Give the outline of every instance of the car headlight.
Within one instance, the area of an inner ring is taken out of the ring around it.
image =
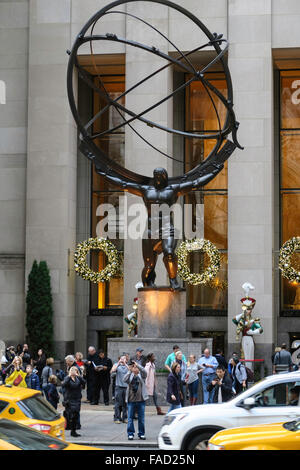
[[[183,413],[181,414],[171,415],[167,414],[164,419],[163,424],[163,426],[168,425],[169,425],[176,420],[179,421],[180,421],[188,415],[187,413]]]
[[[221,445],[216,445],[212,443],[209,442],[207,448],[207,450],[225,450],[225,447]]]
[[[169,425],[175,420],[177,416],[175,415],[176,416],[172,415],[169,415],[167,414],[164,419],[163,424],[163,426]]]

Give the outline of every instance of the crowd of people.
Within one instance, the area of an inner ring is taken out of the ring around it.
[[[98,350],[93,346],[89,346],[86,360],[81,352],[65,357],[65,368],[54,371],[54,359],[45,355],[42,349],[38,350],[36,356],[32,355],[27,344],[8,347],[1,361],[1,372],[2,382],[23,386],[40,391],[56,410],[61,399],[64,410],[64,415],[72,437],[79,437],[77,431],[81,428],[80,419],[80,412],[82,397],[82,389],[86,387],[86,402],[93,406],[99,404],[102,390],[104,404],[108,407],[110,398],[109,387],[114,403],[114,424],[127,423],[128,440],[133,440],[135,432],[134,419],[138,421],[138,437],[145,440],[145,405],[153,403],[159,416],[165,414],[158,403],[156,368],[154,352],[145,356],[143,348],[138,347],[132,357],[125,351],[114,364],[103,350]],[[169,411],[189,405],[197,405],[201,379],[203,396],[201,401],[205,404],[226,402],[246,389],[249,381],[253,381],[253,374],[240,359],[237,353],[233,352],[228,362],[220,349],[214,356],[207,347],[199,357],[191,353],[187,359],[177,344],[166,358],[164,366],[168,372],[166,400],[169,405]],[[273,358],[273,373],[291,371],[295,369],[285,343],[280,348],[276,348]]]

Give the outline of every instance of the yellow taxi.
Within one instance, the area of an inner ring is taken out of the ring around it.
[[[7,419],[0,419],[0,450],[68,450],[103,450],[99,448],[79,445],[69,443],[64,441],[42,433],[33,429],[28,428],[28,426],[25,426]]]
[[[27,388],[4,385],[0,386],[0,418],[4,418],[23,424],[41,432],[58,438],[65,439],[65,420],[42,395],[39,391]]]
[[[300,417],[298,419],[284,423],[268,424],[253,426],[228,429],[216,433],[209,441],[207,450],[300,450]]]

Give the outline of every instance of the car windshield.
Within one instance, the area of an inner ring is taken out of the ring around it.
[[[8,443],[17,447],[22,450],[62,450],[66,448],[69,444],[63,442],[59,439],[53,438],[24,426],[19,425],[14,422],[6,420],[0,420],[0,439]]]
[[[38,395],[16,402],[21,410],[28,418],[46,421],[53,421],[60,418],[60,414],[56,412],[54,408],[40,395]]]
[[[284,423],[283,427],[288,430],[293,432],[300,431],[300,420],[295,420],[297,421],[292,421],[285,423]]]

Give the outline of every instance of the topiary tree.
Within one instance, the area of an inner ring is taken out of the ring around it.
[[[53,313],[51,287],[51,279],[48,267],[46,262],[42,261],[38,264],[35,259],[28,280],[28,289],[26,299],[26,325],[28,342],[30,350],[36,354],[38,349],[42,348],[47,356],[53,356],[54,352],[53,335]]]

